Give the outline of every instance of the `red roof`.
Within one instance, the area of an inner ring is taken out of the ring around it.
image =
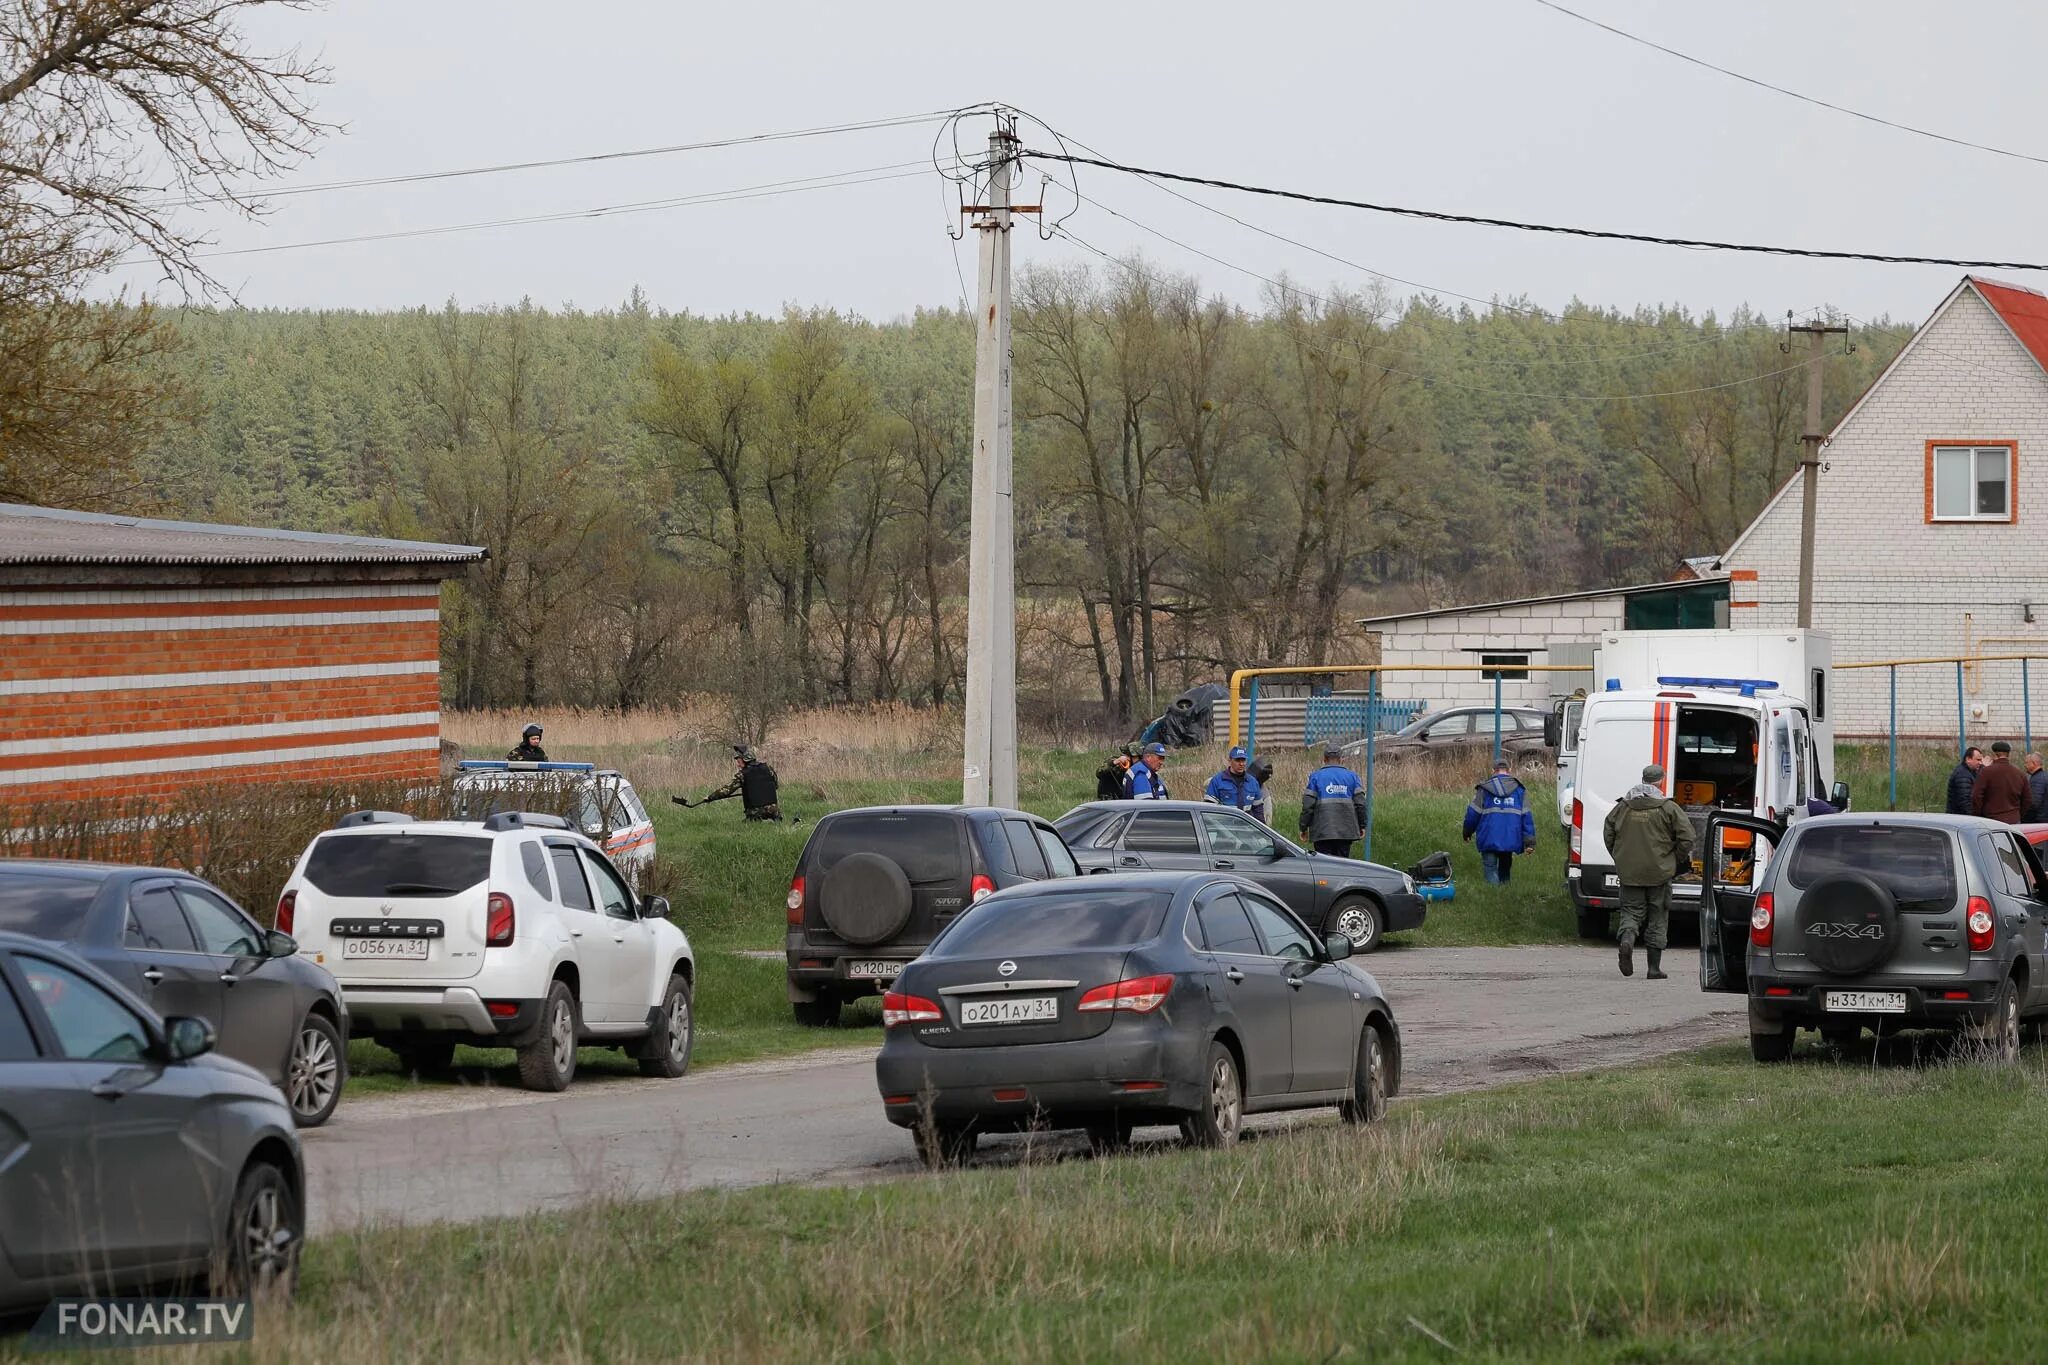
[[[2048,370],[2048,297],[2035,290],[1991,281],[1975,276],[1969,276],[1970,283],[1999,315],[2020,341],[2044,368]]]

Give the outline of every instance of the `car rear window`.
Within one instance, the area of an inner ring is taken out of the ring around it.
[[[1803,890],[1830,876],[1855,873],[1871,877],[1890,892],[1901,908],[1948,909],[1954,904],[1957,884],[1951,835],[1943,829],[1892,825],[1827,825],[1802,829],[1793,844],[1785,875],[1792,886]]]
[[[927,955],[937,959],[1120,947],[1146,942],[1158,935],[1171,901],[1170,893],[1155,891],[1122,891],[1110,889],[1098,893],[992,898],[972,908],[951,924]]]
[[[97,882],[73,878],[17,875],[0,877],[0,929],[58,941],[74,938],[83,925],[84,918],[100,888]]]
[[[938,812],[895,812],[844,816],[827,821],[819,830],[808,862],[820,873],[856,852],[874,852],[896,861],[912,884],[966,879],[959,842],[957,816]]]
[[[494,843],[489,837],[434,834],[378,833],[325,837],[315,843],[305,869],[306,880],[319,891],[335,897],[433,897],[456,894],[488,878]]]

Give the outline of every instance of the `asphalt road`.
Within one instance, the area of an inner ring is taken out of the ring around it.
[[[908,1136],[883,1120],[874,1083],[871,1049],[838,1049],[780,1061],[726,1067],[668,1082],[626,1079],[580,1084],[557,1096],[458,1084],[344,1103],[329,1126],[303,1135],[314,1233],[379,1223],[472,1220],[562,1207],[606,1197],[646,1197],[692,1189],[782,1182],[851,1183],[910,1173],[917,1168]],[[1694,952],[1673,949],[1665,957],[1671,980],[1655,982],[1618,976],[1611,948],[1531,947],[1494,949],[1389,949],[1364,961],[1386,988],[1404,1036],[1404,1096],[1477,1089],[1546,1074],[1625,1064],[1741,1035],[1741,998],[1700,992]],[[977,1162],[1014,1161],[1024,1150],[1024,1138],[985,1138]],[[1276,1127],[1332,1120],[1319,1113],[1253,1121]]]

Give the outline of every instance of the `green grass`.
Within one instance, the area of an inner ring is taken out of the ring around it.
[[[298,1307],[268,1325],[243,1358],[723,1360],[1543,1359],[1609,1361],[2038,1360],[2044,1326],[2039,1133],[2048,1121],[2048,1071],[2035,1050],[2017,1067],[1841,1061],[1815,1048],[1774,1069],[1725,1048],[1663,1064],[1403,1105],[1373,1131],[1319,1123],[1219,1154],[1158,1147],[1121,1159],[1036,1162],[850,1189],[769,1188],[693,1195],[480,1225],[349,1234],[313,1244]]]

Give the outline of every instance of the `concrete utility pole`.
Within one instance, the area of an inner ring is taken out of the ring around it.
[[[1821,448],[1826,436],[1822,426],[1823,360],[1826,337],[1831,334],[1847,334],[1847,327],[1822,325],[1793,326],[1788,322],[1788,334],[1806,334],[1809,346],[1807,420],[1801,463],[1802,499],[1797,625],[1801,629],[1812,628],[1817,487]]]
[[[1020,147],[1012,115],[999,110],[996,131],[990,135],[986,204],[967,206],[976,216],[972,225],[980,234],[970,539],[970,572],[965,696],[965,741],[962,800],[967,805],[1017,806],[1014,527],[1012,504],[1011,308],[1011,180]]]

